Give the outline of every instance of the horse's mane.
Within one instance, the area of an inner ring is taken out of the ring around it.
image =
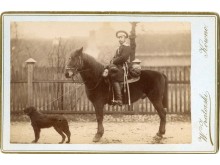
[[[103,71],[104,67],[102,64],[98,62],[95,58],[88,54],[87,53],[83,53],[83,58],[84,64],[86,68],[88,67],[92,70],[93,70],[95,74],[98,74],[95,76],[100,76],[100,73]]]

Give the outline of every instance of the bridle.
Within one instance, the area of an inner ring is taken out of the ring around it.
[[[83,66],[83,61],[81,56],[78,57],[79,61],[78,59],[77,62],[75,66],[73,67],[66,67],[66,70],[72,70],[75,72],[73,73],[81,72],[82,69],[84,65]],[[70,56],[70,58],[71,58],[71,57]]]
[[[74,79],[73,78],[75,74],[87,71],[89,71],[92,69],[83,69],[84,64],[83,63],[82,57],[80,55],[79,57],[75,66],[76,67],[66,67],[66,70],[73,70],[74,73],[76,73],[71,76],[71,77],[74,82]],[[101,81],[102,77],[101,75],[99,79],[97,82],[94,87],[90,88],[87,88],[87,90],[91,90],[89,91],[96,89]],[[85,80],[83,83],[85,84]]]

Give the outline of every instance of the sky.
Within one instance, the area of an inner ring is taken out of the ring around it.
[[[41,38],[50,39],[59,37],[66,38],[77,36],[81,36],[84,37],[88,36],[90,31],[93,30],[98,30],[103,26],[103,22],[15,22],[17,23],[13,22],[11,24],[11,34],[12,38],[15,38],[16,30],[14,29],[17,29],[17,34],[19,38]],[[140,22],[142,23],[138,23],[137,28],[136,30],[137,34],[146,33],[179,33],[190,32],[190,23],[186,22]],[[115,31],[120,30],[124,30],[130,33],[131,27],[130,23],[126,22],[111,22],[110,25]]]

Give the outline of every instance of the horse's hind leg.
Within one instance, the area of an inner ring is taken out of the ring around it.
[[[163,106],[162,101],[156,100],[152,100],[152,102],[154,106],[154,107],[157,111],[160,118],[160,123],[159,130],[157,134],[158,136],[162,137],[163,134],[165,134],[166,128],[165,130],[166,124],[166,112]]]

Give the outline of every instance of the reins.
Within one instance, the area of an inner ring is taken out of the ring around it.
[[[102,79],[102,77],[101,75],[98,81],[94,87],[92,88],[85,87],[87,88],[87,90],[91,91],[96,89],[100,83]]]
[[[96,89],[100,83],[102,79],[102,76],[100,76],[97,82],[94,87],[90,88],[86,87],[87,90],[91,91]],[[78,71],[80,74],[82,72],[92,70],[90,69],[84,69],[86,70]],[[83,81],[84,85],[86,82],[87,81]],[[73,75],[72,78],[73,82],[74,80],[73,79]]]
[[[64,96],[70,93],[71,92],[72,92],[76,89],[71,89],[73,90],[70,90],[66,92],[62,95],[61,95],[47,104],[43,106],[42,106],[38,109],[43,109],[41,108],[46,107],[54,102],[58,100]],[[74,70],[79,73],[84,72],[92,70],[91,69],[80,69],[75,67],[75,68],[68,67],[65,69]],[[87,90],[91,91],[96,89],[100,83],[102,79],[102,76],[100,76],[97,82],[94,86],[95,87],[90,88],[86,87]],[[79,63],[81,66],[81,68],[82,68],[83,64],[83,62],[81,58],[79,58]],[[83,82],[84,84],[87,82]],[[72,78],[73,80],[73,75]]]
[[[68,67],[65,69],[73,70],[79,73],[89,71],[92,69],[86,69],[82,70],[83,66],[83,62],[82,57],[79,57],[79,60],[78,65],[79,66],[75,67],[70,68],[72,67]],[[86,87],[87,90],[91,91],[96,89],[100,83],[102,79],[102,76],[100,76],[97,82],[94,87],[90,88]],[[85,84],[87,82],[84,81],[83,83]],[[73,82],[74,80],[72,75],[72,77]],[[79,68],[80,66],[80,70]]]
[[[73,90],[70,90],[66,92],[62,95],[52,101],[45,105],[40,107],[39,109],[41,110],[41,108],[46,107],[54,102],[58,100],[67,94],[73,91],[74,90],[76,89],[71,89]]]

